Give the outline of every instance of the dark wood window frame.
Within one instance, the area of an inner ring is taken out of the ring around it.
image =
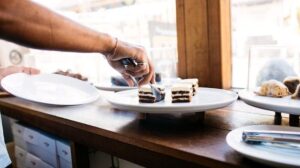
[[[176,0],[177,27],[178,45],[178,76],[182,78],[198,78],[200,86],[229,89],[231,86],[231,28],[230,5],[230,0]]]

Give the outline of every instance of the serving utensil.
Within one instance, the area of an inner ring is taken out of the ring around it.
[[[135,66],[142,65],[145,63],[140,63],[136,62],[136,60],[129,58],[124,58],[126,59],[122,59],[121,62],[125,67],[126,69],[127,67],[127,66],[131,65]],[[160,94],[160,90],[154,86],[152,85],[154,84],[149,83],[149,86],[150,84],[152,94],[155,96],[156,100],[160,100],[162,99],[162,95]],[[138,86],[138,83],[136,79],[132,76],[130,76],[130,77],[134,83],[135,86]]]
[[[250,144],[260,144],[271,145],[275,147],[279,147],[292,149],[299,150],[300,152],[300,132],[284,131],[277,131],[257,130],[244,130],[242,134],[242,140],[247,143]]]

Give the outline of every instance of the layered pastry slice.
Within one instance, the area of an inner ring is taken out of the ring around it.
[[[171,88],[172,103],[191,102],[193,95],[193,88],[192,84],[186,83],[176,83],[178,84],[173,84]]]
[[[139,98],[139,102],[146,103],[153,103],[158,102],[164,100],[165,96],[165,90],[164,86],[159,85],[155,84],[152,85],[157,88],[160,93],[160,99],[158,99],[153,95],[150,85],[144,85],[140,87],[139,88],[138,94]]]
[[[260,88],[256,93],[257,94],[261,96],[276,97],[284,97],[289,95],[289,91],[287,87],[282,83],[278,81],[274,80],[270,80],[263,83]]]
[[[300,85],[298,85],[294,93],[291,97],[293,98],[291,99],[300,99]]]
[[[283,82],[285,86],[287,86],[288,89],[291,94],[294,94],[298,85],[300,84],[300,77],[288,77],[286,78],[285,78]]]
[[[193,78],[189,79],[184,79],[179,82],[182,83],[192,84],[193,90],[193,97],[195,95],[198,87],[199,87],[198,84],[198,79],[196,78]]]
[[[84,76],[79,73],[73,73],[69,70],[65,71],[59,70],[53,73],[56,74],[57,74],[66,76],[78,79],[84,81],[88,81],[88,78]]]

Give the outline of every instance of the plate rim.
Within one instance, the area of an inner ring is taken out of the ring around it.
[[[125,91],[130,90],[137,89],[137,87],[124,86],[120,86],[114,85],[109,82],[101,82],[96,84],[95,83],[95,87],[98,89],[106,91],[116,91],[114,92]],[[113,86],[101,86],[101,84],[110,84]]]
[[[275,127],[278,128],[286,128],[299,129],[296,127],[285,126],[275,125],[249,125],[247,126],[240,127],[230,131],[226,136],[226,142],[229,147],[240,154],[246,157],[261,163],[274,166],[274,164],[278,164],[286,166],[294,166],[298,167],[300,166],[300,162],[299,164],[295,164],[286,162],[285,163],[266,158],[261,158],[254,154],[250,154],[249,152],[245,152],[236,146],[238,146],[242,143],[240,142],[235,141],[235,136],[236,134],[241,133],[243,129],[249,129],[257,127],[268,127],[274,129]],[[230,140],[233,139],[234,139],[234,140]]]
[[[250,91],[245,89],[246,90],[239,91],[238,94],[242,101],[249,105],[262,109],[268,110],[276,112],[281,112],[291,114],[299,115],[300,113],[300,105],[298,109],[296,106],[291,106],[293,107],[286,105],[284,106],[276,104],[277,103],[266,103],[265,101],[257,100],[253,99],[255,94],[254,91]],[[266,99],[282,99],[284,98],[280,98],[266,97],[260,96]],[[295,100],[293,101],[297,101],[299,100]],[[258,96],[257,94],[256,96]],[[290,97],[289,95],[288,97]],[[291,100],[293,100],[292,98]],[[300,103],[300,100],[299,101]]]
[[[1,85],[4,90],[13,95],[19,98],[26,100],[43,104],[51,105],[64,106],[78,105],[90,103],[96,101],[98,98],[99,100],[100,95],[99,91],[92,85],[87,86],[90,87],[96,91],[94,95],[87,99],[83,101],[75,101],[68,103],[61,102],[57,103],[51,102],[47,102],[36,99],[33,99],[26,96],[18,95],[20,94],[11,93],[9,87],[7,87],[5,83],[11,78],[15,76],[23,75],[24,76],[31,76],[31,75],[25,73],[13,73],[15,74],[11,74],[5,77],[1,80]],[[42,73],[40,74],[32,75],[32,76],[37,77],[42,76],[56,76],[60,78],[65,78],[69,80],[74,80],[72,81],[80,82],[85,85],[89,84],[87,83],[82,83],[85,81],[81,81],[77,79],[71,77],[55,74]]]

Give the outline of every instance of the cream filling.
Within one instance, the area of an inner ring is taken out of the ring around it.
[[[190,98],[176,98],[172,99],[173,101],[178,100],[190,100]]]
[[[184,94],[172,94],[172,97],[181,96],[192,96],[194,94],[191,92],[187,94],[186,93]]]

